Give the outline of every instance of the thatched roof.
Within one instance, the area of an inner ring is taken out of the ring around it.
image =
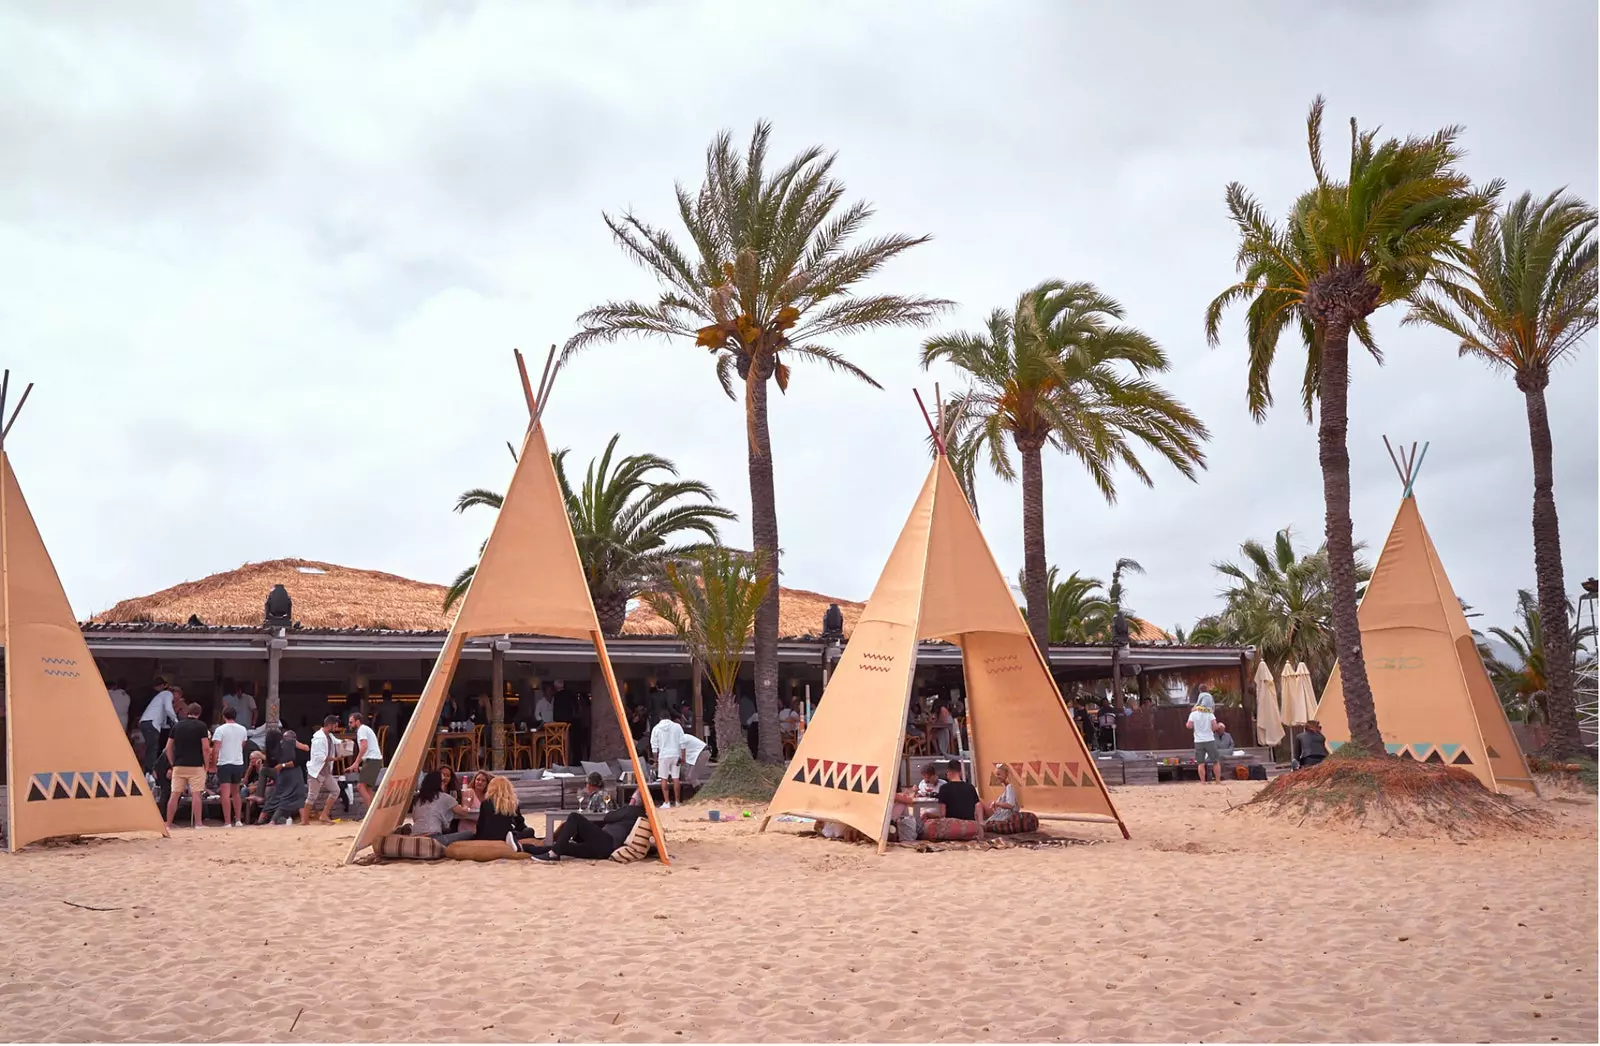
[[[251,564],[119,603],[91,618],[95,623],[187,622],[192,614],[208,625],[261,626],[266,596],[274,584],[283,584],[293,600],[293,618],[308,628],[360,628],[418,631],[444,631],[451,624],[442,609],[445,586],[412,580],[391,574],[299,559],[282,559]]]
[[[261,626],[266,596],[274,584],[283,584],[293,600],[293,618],[307,629],[373,629],[407,631],[445,631],[453,618],[441,611],[446,586],[412,580],[391,574],[308,560],[286,559],[251,564],[119,603],[90,619],[96,624],[158,623],[185,624],[193,614],[208,626]],[[820,634],[823,614],[832,598],[814,592],[785,588],[781,590],[780,636],[790,637]],[[635,635],[671,634],[670,625],[642,604],[630,612],[622,632]],[[839,600],[847,636],[860,616],[864,604]]]
[[[391,574],[299,559],[283,559],[256,563],[121,602],[90,619],[96,624],[186,623],[192,614],[209,626],[261,626],[265,598],[274,584],[283,584],[293,599],[293,618],[307,629],[368,629],[435,632],[447,630],[453,617],[441,609],[446,586],[413,580]],[[830,602],[837,602],[844,617],[846,637],[850,636],[866,604],[827,596],[810,590],[781,588],[779,635],[788,638],[820,635],[823,615]],[[672,626],[642,603],[628,614],[623,630],[624,635],[669,635]],[[1145,621],[1133,619],[1130,637],[1137,642],[1170,642],[1171,636]]]
[[[849,636],[865,607],[864,603],[836,599],[812,591],[787,588],[780,588],[779,636],[789,638],[821,635],[823,615],[831,602],[837,602],[844,619],[844,635]],[[672,634],[673,630],[670,624],[658,615],[647,605],[642,603],[628,614],[623,634],[652,635]]]

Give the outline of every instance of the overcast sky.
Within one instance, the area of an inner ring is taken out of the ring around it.
[[[1225,183],[1242,180],[1276,216],[1310,183],[1303,119],[1314,95],[1327,95],[1330,148],[1342,165],[1347,117],[1403,135],[1462,123],[1470,175],[1541,193],[1562,187],[1597,198],[1596,19],[1594,3],[929,3],[139,4],[6,5],[0,21],[0,361],[38,386],[7,447],[78,615],[117,601],[253,561],[294,555],[444,582],[471,559],[492,518],[450,512],[459,490],[505,484],[525,415],[510,355],[566,340],[578,312],[607,297],[654,297],[656,285],[612,244],[600,212],[628,209],[674,226],[673,181],[698,184],[707,141],[770,119],[781,158],[816,142],[838,151],[837,175],[878,209],[871,231],[934,235],[865,287],[954,299],[946,327],[967,327],[1043,278],[1095,281],[1171,354],[1166,384],[1210,425],[1209,468],[1195,484],[1158,465],[1152,490],[1123,474],[1119,503],[1109,507],[1070,461],[1046,458],[1049,560],[1106,578],[1116,557],[1133,556],[1149,571],[1129,585],[1131,605],[1160,625],[1187,624],[1216,605],[1213,562],[1292,523],[1308,547],[1321,541],[1322,500],[1314,434],[1297,407],[1298,346],[1285,339],[1274,414],[1261,426],[1246,414],[1243,327],[1234,316],[1217,351],[1203,341],[1202,310],[1232,279],[1236,238],[1222,202]],[[1392,308],[1373,324],[1389,361],[1354,360],[1350,438],[1357,538],[1380,547],[1400,497],[1380,436],[1432,442],[1418,488],[1421,507],[1459,594],[1495,619],[1509,618],[1517,588],[1532,586],[1530,462],[1523,401],[1511,381],[1457,355],[1446,335],[1407,327]],[[771,405],[785,583],[850,598],[867,597],[929,464],[910,387],[955,380],[917,368],[920,332],[898,330],[838,342],[886,391],[807,366]],[[742,515],[727,539],[749,542],[743,408],[721,396],[706,353],[684,344],[642,342],[587,353],[563,372],[547,417],[550,440],[585,461],[619,431],[623,450],[663,453]],[[1549,394],[1566,565],[1571,586],[1596,570],[1597,359],[1591,345],[1556,375]],[[987,476],[979,487],[984,530],[1010,578],[1020,564],[1020,490]]]

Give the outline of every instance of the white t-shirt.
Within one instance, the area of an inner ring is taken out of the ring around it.
[[[685,732],[682,741],[682,763],[685,768],[693,766],[707,747],[707,743],[691,732]]]
[[[1213,729],[1216,717],[1208,710],[1202,707],[1193,709],[1186,722],[1194,728],[1194,742],[1207,742],[1215,740]]]
[[[244,765],[244,756],[243,747],[248,736],[248,730],[236,722],[224,722],[213,730],[212,738],[217,748],[217,765]]]
[[[375,731],[364,722],[357,728],[355,740],[358,751],[361,743],[364,739],[367,743],[367,749],[364,759],[382,761],[383,755]]]
[[[112,688],[108,690],[108,695],[116,713],[119,723],[125,731],[130,704],[130,695],[124,690],[120,688]]]
[[[549,696],[541,695],[534,704],[534,713],[539,722],[545,723],[554,722],[553,703]]]
[[[681,756],[683,750],[685,735],[681,725],[671,719],[662,719],[651,731],[651,749],[659,755],[673,757]]]
[[[141,722],[149,722],[159,730],[165,730],[176,721],[173,708],[173,696],[170,690],[164,689],[154,697],[141,715]]]
[[[224,708],[233,708],[236,713],[236,721],[247,729],[254,725],[254,719],[257,707],[254,697],[245,693],[224,694],[222,700]]]

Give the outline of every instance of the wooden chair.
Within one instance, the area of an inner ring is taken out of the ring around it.
[[[480,724],[473,727],[471,739],[464,748],[463,755],[470,759],[471,766],[461,768],[475,771],[485,768],[488,761],[484,757],[483,747],[485,726]]]
[[[387,742],[389,727],[385,725],[378,727],[377,731],[379,748],[380,752],[384,754],[386,759],[389,753]]]
[[[509,741],[507,747],[507,764],[510,769],[534,769],[537,758],[535,736],[532,731],[524,727],[513,726],[509,730]],[[524,761],[526,765],[518,765]]]
[[[571,723],[546,723],[542,729],[538,745],[538,758],[541,766],[548,767],[553,765],[564,766],[568,765],[568,737]]]

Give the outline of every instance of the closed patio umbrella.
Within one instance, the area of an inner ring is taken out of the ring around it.
[[[1277,688],[1269,667],[1262,661],[1258,661],[1255,677],[1257,703],[1255,721],[1256,742],[1261,745],[1274,746],[1282,740],[1284,733],[1280,715]]]
[[[1309,671],[1304,663],[1294,667],[1286,661],[1282,674],[1281,723],[1285,726],[1298,726],[1304,724],[1315,717],[1316,700],[1312,687]]]

